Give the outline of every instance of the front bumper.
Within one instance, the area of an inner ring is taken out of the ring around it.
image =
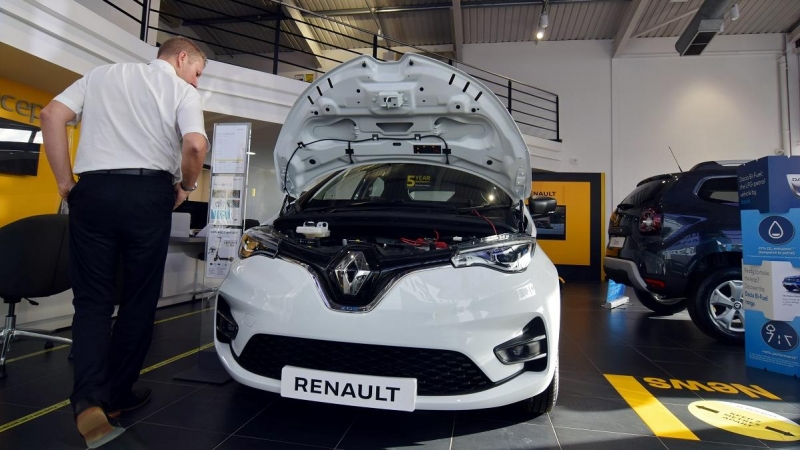
[[[456,268],[446,266],[413,272],[400,278],[369,313],[356,313],[335,311],[327,307],[321,292],[308,270],[299,264],[257,256],[235,263],[228,278],[220,288],[220,295],[226,299],[240,330],[231,344],[214,340],[223,365],[233,378],[247,386],[280,393],[280,381],[274,362],[281,356],[269,355],[270,364],[259,370],[250,362],[243,363],[242,357],[251,340],[278,339],[293,343],[304,342],[305,349],[313,349],[314,343],[324,343],[326,349],[349,346],[357,356],[360,347],[387,348],[422,352],[425,358],[435,359],[448,352],[461,355],[468,360],[485,380],[481,386],[454,390],[455,394],[448,394],[447,389],[429,390],[430,396],[421,387],[416,400],[416,409],[470,409],[500,406],[529,398],[545,390],[552,379],[557,362],[560,309],[560,298],[557,271],[540,249],[534,255],[534,260],[524,273],[506,274],[482,267]],[[500,362],[493,352],[495,347],[519,335],[525,326],[538,317],[544,326],[547,339],[548,356],[536,370],[528,370],[531,363],[506,365]],[[296,354],[283,357],[287,365],[297,364]],[[358,369],[347,372],[349,365],[342,366],[341,373],[369,373]],[[329,369],[331,363],[323,367],[307,367],[319,370]],[[251,361],[253,350],[251,346],[246,357]],[[418,370],[432,370],[429,365]]]

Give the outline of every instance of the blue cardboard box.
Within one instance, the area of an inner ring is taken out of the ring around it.
[[[739,193],[742,229],[743,265],[743,289],[742,301],[745,313],[745,348],[747,365],[789,375],[800,376],[800,346],[797,341],[800,325],[800,157],[770,156],[747,163],[738,169]],[[798,286],[795,291],[795,278]]]
[[[743,265],[743,288],[742,299],[745,315],[745,339],[746,363],[750,366],[788,375],[800,376],[800,350],[798,346],[798,333],[800,329],[800,269],[795,268],[787,261],[765,261],[759,265]]]
[[[800,225],[800,157],[792,157],[770,156],[753,161],[739,167],[738,172],[744,263],[758,265],[762,261],[800,261],[800,234],[797,229]]]

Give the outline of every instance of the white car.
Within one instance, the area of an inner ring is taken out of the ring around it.
[[[305,91],[289,113],[274,149],[279,185],[288,198],[273,223],[248,230],[243,237],[239,254],[217,296],[215,346],[224,367],[237,382],[288,397],[313,401],[394,410],[459,410],[495,407],[520,402],[529,412],[549,412],[557,400],[560,297],[557,270],[537,244],[530,208],[552,208],[551,203],[530,199],[531,171],[528,149],[514,121],[497,97],[474,78],[450,66],[425,57],[408,54],[395,63],[361,56],[323,75]]]

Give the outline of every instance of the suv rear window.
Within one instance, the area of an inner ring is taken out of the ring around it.
[[[640,206],[648,202],[658,196],[670,180],[670,178],[658,178],[639,185],[621,202],[619,206],[627,208],[636,207]]]
[[[732,176],[728,177],[717,177],[704,180],[698,188],[697,193],[698,197],[703,200],[716,203],[733,203],[738,204],[738,186],[737,177]]]

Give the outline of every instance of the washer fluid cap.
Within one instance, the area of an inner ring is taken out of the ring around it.
[[[313,222],[306,222],[301,226],[297,226],[296,232],[300,234],[304,234],[308,238],[319,238],[326,237],[330,236],[330,231],[328,228],[328,222],[317,222],[316,224]]]

